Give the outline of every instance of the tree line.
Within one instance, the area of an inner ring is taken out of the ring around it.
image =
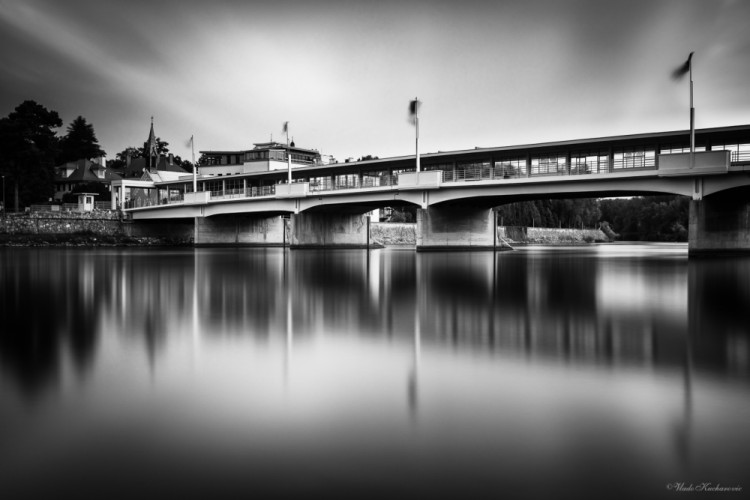
[[[618,235],[618,239],[625,241],[651,241],[684,242],[688,239],[689,197],[674,195],[624,198],[594,199],[563,199],[539,200],[506,204],[496,208],[499,225],[512,226],[582,228],[595,228],[606,222],[610,228]]]
[[[555,228],[596,228],[606,225],[621,241],[649,241],[684,242],[688,240],[689,197],[674,195],[602,199],[589,198],[573,199],[548,199],[509,203],[495,207],[498,225]],[[392,209],[388,218],[389,222],[414,222],[416,218],[416,207],[399,207]]]
[[[69,125],[63,135],[58,136],[57,131],[63,124],[59,114],[32,100],[26,100],[5,117],[0,118],[0,172],[8,191],[3,193],[5,202],[12,200],[14,210],[37,203],[45,203],[54,196],[54,166],[83,159],[90,160],[106,156],[106,152],[99,145],[93,126],[82,116],[76,117]],[[128,156],[132,159],[148,156],[145,147],[127,147],[108,162],[108,166],[120,174],[125,169]],[[192,171],[192,164],[175,155],[174,162],[188,171]],[[169,154],[168,143],[157,138],[159,154]],[[96,186],[82,186],[83,189],[92,189]]]

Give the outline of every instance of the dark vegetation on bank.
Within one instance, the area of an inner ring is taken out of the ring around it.
[[[612,236],[621,241],[643,241],[686,242],[688,238],[689,198],[681,196],[667,195],[661,196],[601,199],[588,198],[574,199],[554,199],[512,203],[496,207],[499,226],[508,226],[581,229],[586,228],[600,228],[605,222],[608,227],[604,232],[613,231]],[[414,209],[402,209],[393,213],[392,222],[415,222]]]

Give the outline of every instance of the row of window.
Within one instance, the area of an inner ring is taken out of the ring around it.
[[[611,165],[608,151],[572,152],[570,162],[571,172],[576,173],[588,172],[592,173],[627,168],[655,168],[656,149],[638,148],[619,149],[614,151]],[[526,174],[529,167],[532,175],[558,174],[568,169],[566,154],[554,154],[533,155],[527,165],[525,157],[508,158],[495,161],[494,169],[501,169],[505,177],[512,177]],[[210,156],[205,159],[205,165],[229,165],[240,164],[244,161],[263,160],[286,161],[286,151],[281,150],[251,151],[240,154]],[[750,161],[750,143],[723,143],[712,145],[712,150],[727,150],[731,152],[731,161]],[[475,162],[446,163],[426,165],[423,170],[438,170],[449,171],[455,168],[466,170],[489,167],[485,162]],[[689,146],[682,145],[663,145],[660,149],[660,154],[685,153],[690,151]],[[292,152],[292,161],[296,163],[314,163],[315,156]],[[694,149],[699,152],[707,150],[705,146],[699,146]]]
[[[208,156],[204,157],[204,165],[210,166],[223,165],[232,165],[241,164],[244,162],[262,160],[287,161],[287,155],[285,150],[267,150],[265,151],[250,151],[243,154],[231,154]],[[316,159],[315,155],[299,153],[292,153],[291,158],[294,163],[313,163]]]
[[[444,172],[444,180],[448,182],[464,180],[520,177],[550,175],[596,173],[614,171],[621,169],[642,169],[655,168],[657,154],[655,149],[633,147],[613,150],[611,158],[607,150],[578,151],[571,153],[569,165],[567,155],[560,153],[553,153],[541,155],[532,155],[528,160],[524,157],[510,157],[491,162],[487,160],[428,164],[423,166],[424,171],[439,170]],[[398,173],[414,169],[366,171],[358,174],[344,174],[331,176],[311,177],[309,183],[319,189],[367,186],[381,186],[393,184]],[[731,161],[750,161],[750,143],[723,143],[712,145],[711,150],[727,150],[731,152]],[[227,179],[223,182],[219,180],[205,182],[205,190],[219,193],[223,191],[236,192],[244,189],[243,179]],[[268,157],[278,159],[284,156],[285,151],[252,151],[245,154],[255,158]],[[690,148],[683,145],[663,145],[660,149],[660,154],[688,153]],[[211,158],[212,160],[231,161],[240,161],[240,155],[224,155]],[[305,156],[293,154],[293,159],[306,158]],[[705,146],[696,147],[696,151],[706,151]]]

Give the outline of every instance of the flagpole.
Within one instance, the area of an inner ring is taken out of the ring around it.
[[[693,97],[693,81],[692,62],[692,58],[690,58],[689,66],[690,86],[690,154],[690,168],[693,168],[694,164],[695,142],[695,111]]]
[[[415,97],[415,114],[416,136],[416,172],[420,172],[420,166],[419,145],[419,118],[418,114],[419,106],[419,102],[417,97]]]
[[[288,184],[291,185],[292,181],[291,158],[291,153],[289,143],[289,138],[288,121],[285,125],[287,152],[288,174]]]
[[[195,162],[194,145],[194,137],[192,134],[190,140],[191,144],[191,148],[193,168],[193,193],[197,192],[197,166]]]

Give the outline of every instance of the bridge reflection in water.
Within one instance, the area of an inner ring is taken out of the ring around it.
[[[150,251],[3,250],[1,264],[0,305],[6,326],[0,339],[0,403],[10,410],[0,464],[23,473],[68,475],[62,486],[91,479],[83,468],[136,494],[138,488],[110,471],[113,466],[137,478],[161,470],[155,483],[208,489],[217,475],[231,488],[268,488],[291,493],[366,486],[377,491],[502,491],[552,496],[557,488],[585,484],[590,491],[658,496],[667,483],[681,481],[741,484],[750,451],[750,432],[746,426],[750,397],[750,325],[745,319],[750,297],[750,259],[689,260],[684,246],[618,246],[530,249],[509,253],[414,253],[410,250],[289,252],[283,249],[213,249]],[[61,469],[66,444],[84,451]],[[147,449],[155,458],[133,460]],[[31,487],[19,479],[9,487]]]

